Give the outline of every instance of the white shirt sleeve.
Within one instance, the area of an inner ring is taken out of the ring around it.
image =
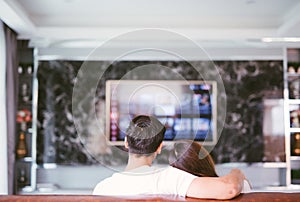
[[[158,185],[158,189],[163,191],[164,194],[174,194],[178,195],[183,196],[185,197],[188,189],[193,180],[198,177],[191,174],[176,168],[169,166],[165,171],[161,172],[162,177],[161,175],[159,178]]]

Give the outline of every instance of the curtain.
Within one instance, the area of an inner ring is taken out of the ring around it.
[[[8,172],[7,165],[7,133],[6,106],[6,78],[5,80],[6,74],[5,75],[6,70],[5,65],[6,64],[5,59],[6,61],[5,46],[5,38],[3,24],[0,20],[0,132],[1,130],[0,139],[0,163],[1,161],[0,170],[0,194],[7,194],[8,192],[8,188],[7,183],[8,185],[7,174],[8,176],[7,170]]]
[[[16,120],[17,95],[18,83],[18,79],[17,75],[18,75],[17,69],[18,65],[17,54],[17,34],[12,30],[8,26],[4,25],[5,40],[6,42],[5,46],[6,48],[6,105],[7,127],[7,144],[8,150],[7,148],[8,168],[8,194],[14,194],[14,174],[15,154]]]

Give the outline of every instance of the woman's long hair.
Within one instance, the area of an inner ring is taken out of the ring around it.
[[[214,162],[212,158],[209,154],[200,144],[193,141],[187,140],[184,140],[174,143],[174,147],[171,151],[170,153],[169,160],[170,165],[174,167],[185,171],[200,177],[218,177],[215,170]]]

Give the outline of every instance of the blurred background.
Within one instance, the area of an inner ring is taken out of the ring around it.
[[[166,120],[171,130],[183,131],[194,130],[192,123],[199,117],[202,121],[201,128],[211,134],[213,139],[198,139],[210,152],[216,164],[218,175],[227,174],[233,168],[239,168],[243,170],[256,191],[300,191],[300,123],[299,119],[300,91],[300,2],[295,0],[226,0],[191,0],[183,1],[177,0],[157,1],[136,0],[126,1],[114,0],[110,1],[82,0],[47,0],[43,1],[25,0],[0,0],[0,18],[1,22],[0,37],[1,104],[0,167],[0,192],[6,194],[90,194],[93,188],[99,181],[124,168],[127,160],[127,154],[123,149],[122,143],[113,143],[111,137],[114,133],[112,113],[120,113],[119,106],[112,97],[108,96],[106,80],[171,80],[210,81],[216,84],[216,88],[210,91],[210,104],[207,113],[196,118],[193,110],[187,110],[184,129],[174,125],[180,116],[172,109],[172,105],[166,95],[160,102],[168,112],[161,120]],[[169,144],[155,162],[156,166],[166,166],[168,157]],[[144,102],[152,95],[146,93],[139,101]],[[191,106],[200,105],[200,101],[190,101]],[[195,100],[201,100],[204,94],[198,93]],[[136,71],[140,67],[147,67],[140,71]],[[181,100],[189,100],[186,96]],[[177,76],[171,76],[170,72]]]

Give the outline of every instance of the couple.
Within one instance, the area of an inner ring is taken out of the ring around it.
[[[171,166],[164,168],[151,167],[153,161],[162,149],[162,142],[164,138],[165,128],[155,117],[149,116],[141,115],[134,118],[131,122],[126,132],[125,147],[128,148],[129,154],[128,163],[124,172],[116,173],[99,183],[95,188],[93,192],[94,195],[126,195],[149,194],[170,194],[179,195],[185,197],[221,199],[230,199],[240,194],[243,189],[245,177],[243,173],[238,169],[234,169],[228,174],[221,177],[217,177],[214,168],[213,162],[210,155],[203,159],[208,163],[206,165],[202,164],[197,166],[192,165],[193,162],[185,157],[188,153],[182,150],[193,150],[193,148],[185,145],[195,145],[201,146],[196,143],[188,142],[184,142],[176,144],[170,158],[170,162]],[[200,166],[204,167],[195,172],[191,167],[196,168]],[[183,161],[190,163],[186,165]],[[199,170],[202,170],[200,174]]]

